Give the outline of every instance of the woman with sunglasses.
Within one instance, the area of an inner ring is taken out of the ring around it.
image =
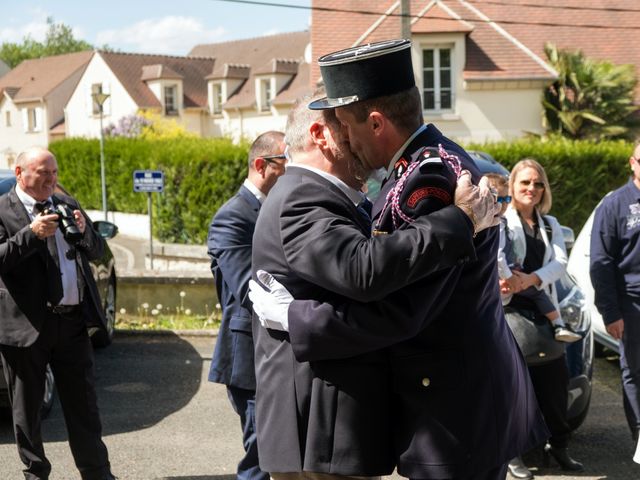
[[[559,313],[555,282],[565,274],[567,258],[562,231],[555,217],[548,215],[552,202],[551,190],[544,168],[534,159],[523,159],[513,167],[508,181],[510,198],[509,206],[505,212],[505,234],[504,264],[498,269],[508,277],[500,281],[503,303],[512,307],[537,311],[544,315],[553,323],[556,341],[573,342],[582,338],[564,325]],[[529,366],[529,371],[540,408],[551,433],[551,437],[544,450],[546,459],[553,457],[564,470],[583,471],[583,465],[570,457],[567,450],[571,429],[567,421],[568,388],[569,374],[564,355],[548,362]],[[534,477],[519,457],[509,462],[509,471],[514,478],[529,479]]]

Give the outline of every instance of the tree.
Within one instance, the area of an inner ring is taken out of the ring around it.
[[[48,29],[43,43],[35,40],[29,35],[24,37],[22,43],[5,42],[0,45],[0,59],[4,61],[9,67],[14,68],[24,60],[44,57],[54,55],[88,50],[92,50],[94,47],[86,41],[75,39],[71,28],[63,23],[55,23],[51,16],[47,20]]]
[[[634,65],[615,65],[611,62],[595,60],[587,57],[579,50],[575,51],[558,50],[553,44],[547,43],[545,47],[545,53],[549,62],[558,73],[558,79],[545,89],[542,102],[544,109],[543,123],[548,133],[554,133],[574,139],[586,139],[629,138],[639,126],[637,113],[640,107],[634,105],[634,94],[637,83]]]

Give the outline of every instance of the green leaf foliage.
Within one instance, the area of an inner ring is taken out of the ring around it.
[[[599,142],[574,140],[556,136],[552,138],[540,139],[532,138],[509,142],[503,142],[468,145],[470,149],[485,151],[510,170],[520,160],[526,158],[534,158],[542,164],[548,176],[551,186],[553,202],[551,214],[557,217],[561,223],[574,229],[576,235],[593,209],[606,193],[619,187],[627,181],[630,173],[628,160],[633,150],[633,144],[620,140],[616,141],[612,140]]]
[[[557,134],[575,139],[588,139],[597,140],[611,138],[622,138],[631,139],[637,134],[639,125],[638,108],[633,102],[637,83],[634,65],[619,65],[586,57],[581,51],[558,50],[553,44],[547,43],[545,49],[547,58],[558,74],[558,79],[543,91],[542,105],[544,109],[543,124],[549,134]]]
[[[24,60],[40,58],[44,57],[81,51],[92,50],[94,46],[83,40],[75,39],[71,28],[63,23],[55,23],[51,16],[47,20],[48,29],[43,43],[35,40],[29,35],[23,38],[22,43],[7,42],[0,44],[0,59],[4,61],[9,67],[14,68]]]
[[[165,177],[165,191],[161,194],[152,194],[154,205],[153,227],[154,235],[162,241],[180,243],[205,243],[210,219],[217,209],[237,191],[247,173],[248,143],[235,144],[229,139],[180,138],[167,140],[149,140],[119,137],[105,139],[105,163],[108,210],[135,213],[147,213],[147,194],[133,192],[133,171],[146,169],[163,170]],[[50,146],[58,161],[60,183],[77,197],[84,208],[101,210],[102,206],[101,193],[99,140],[72,138],[54,142]]]

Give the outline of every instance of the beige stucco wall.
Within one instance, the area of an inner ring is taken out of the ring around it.
[[[111,123],[116,123],[121,117],[137,113],[137,106],[133,100],[101,57],[99,53],[95,53],[90,62],[68,103],[65,112],[65,128],[67,137],[75,136],[99,138],[99,115],[91,114],[91,84],[102,83],[106,91],[111,96],[105,101],[103,122],[105,127]]]
[[[465,82],[463,76],[464,63],[466,56],[465,34],[461,33],[417,35],[413,38],[412,56],[417,85],[422,86],[422,49],[437,46],[452,49],[452,72],[454,95],[454,106],[450,111],[436,113],[424,112],[425,121],[433,123],[446,135],[462,142],[494,140],[505,140],[523,136],[527,132],[542,133],[542,116],[541,95],[544,84],[538,81],[523,80],[507,82],[503,81]]]
[[[46,147],[48,144],[48,131],[50,126],[48,120],[48,114],[45,105],[39,102],[14,104],[13,101],[5,96],[0,97],[0,168],[9,168],[13,166],[10,163],[18,153],[27,148],[34,146],[42,146]],[[29,108],[42,108],[42,127],[40,131],[36,132],[26,132],[23,123],[23,109]],[[8,110],[11,115],[11,126],[6,126],[6,113]]]
[[[271,108],[271,112],[258,112],[254,109],[224,111],[222,115],[218,115],[210,117],[213,120],[214,126],[211,136],[229,136],[235,141],[245,138],[251,141],[261,134],[267,131],[272,130],[284,131],[287,117],[290,107],[284,106],[276,106]]]

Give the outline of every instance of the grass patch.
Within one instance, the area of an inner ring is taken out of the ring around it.
[[[189,315],[182,313],[171,314],[159,313],[155,315],[140,315],[124,313],[119,313],[116,318],[116,328],[122,330],[217,330],[220,326],[220,316],[217,312],[209,316],[203,315]]]

